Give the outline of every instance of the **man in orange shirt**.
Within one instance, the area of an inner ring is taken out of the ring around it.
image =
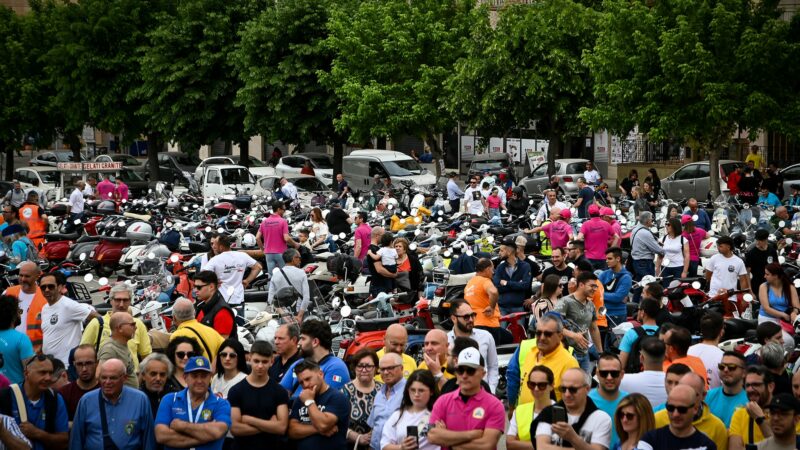
[[[672,364],[677,363],[681,363],[691,368],[693,372],[702,377],[708,387],[707,371],[705,366],[701,359],[687,354],[688,350],[691,345],[691,334],[689,330],[683,327],[677,326],[665,328],[662,324],[662,330],[659,337],[666,345],[666,352],[663,366],[664,372]]]
[[[477,328],[483,329],[491,333],[497,345],[499,343],[500,333],[500,313],[498,304],[499,293],[492,280],[494,269],[492,262],[489,258],[482,258],[476,264],[476,276],[471,279],[465,287],[464,296],[465,299],[477,314],[474,324]]]

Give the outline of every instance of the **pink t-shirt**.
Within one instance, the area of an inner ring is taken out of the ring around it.
[[[479,393],[469,398],[466,403],[462,399],[458,390],[440,396],[436,401],[433,407],[429,422],[432,427],[440,420],[444,421],[448,430],[453,431],[464,431],[488,428],[505,431],[505,410],[502,403],[494,396],[488,393],[482,388]]]
[[[595,260],[605,260],[605,251],[608,249],[608,241],[614,236],[614,232],[610,224],[598,217],[594,217],[582,225],[580,231],[584,235],[585,249],[585,254],[588,259]]]
[[[279,215],[273,214],[263,220],[259,228],[264,244],[264,252],[270,254],[281,254],[287,250],[287,245],[283,235],[288,234],[288,222]]]
[[[129,190],[126,184],[122,183],[118,185],[117,185],[115,191],[116,189],[116,191],[120,197],[120,199],[128,200],[129,196]]]
[[[613,232],[621,237],[622,236],[621,225],[618,221],[614,220],[610,222]]]
[[[495,196],[491,195],[486,199],[487,206],[490,208],[499,208],[502,200],[499,196]]]
[[[354,242],[361,241],[361,250],[359,255],[355,255],[362,261],[366,256],[370,246],[371,238],[370,240],[372,228],[366,223],[363,223],[357,227],[354,234]]]
[[[558,221],[546,224],[542,228],[551,243],[551,248],[565,248],[569,241],[569,236],[572,231],[572,227],[567,223],[559,219]]]
[[[115,185],[108,180],[104,180],[97,184],[97,189],[98,197],[102,200],[106,200],[113,199],[113,194],[115,191]]]
[[[685,231],[681,235],[687,240],[689,245],[690,261],[694,261],[699,262],[700,260],[699,250],[702,242],[705,238],[707,234],[707,232],[701,228],[695,226],[695,230],[692,234]]]

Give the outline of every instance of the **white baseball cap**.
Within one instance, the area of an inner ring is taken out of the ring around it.
[[[463,350],[459,353],[457,363],[457,367],[463,366],[468,367],[478,368],[482,368],[483,366],[480,353],[478,349],[470,347]]]

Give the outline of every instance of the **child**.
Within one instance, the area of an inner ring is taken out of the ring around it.
[[[368,257],[372,258],[375,261],[380,260],[384,268],[391,273],[397,273],[397,261],[398,255],[392,244],[394,239],[392,233],[383,233],[380,243],[382,247],[375,253],[368,251]],[[390,289],[394,290],[394,279],[387,279],[387,289],[391,283]]]
[[[502,206],[502,200],[499,195],[499,191],[497,187],[491,189],[491,194],[487,197],[486,201],[488,209],[488,214],[490,219],[500,216],[500,209]]]
[[[312,244],[310,240],[309,239],[309,231],[306,229],[301,229],[298,233],[299,238],[299,242],[301,246],[305,247],[309,250],[313,250]]]

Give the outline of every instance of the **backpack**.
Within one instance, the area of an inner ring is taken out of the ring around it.
[[[633,344],[626,363],[626,367],[624,369],[624,373],[628,374],[631,373],[637,373],[641,372],[641,368],[640,355],[641,347],[640,345],[641,341],[644,337],[657,335],[657,330],[651,330],[645,329],[641,326],[632,328],[636,332],[637,338]]]
[[[58,394],[51,389],[47,389],[42,395],[44,399],[44,406],[45,424],[44,431],[51,433],[55,431],[55,423],[57,414],[58,404],[57,398]],[[14,418],[12,404],[17,404],[18,411],[25,409],[24,400],[20,404],[14,391],[15,387],[8,387],[0,392],[0,413]],[[27,416],[27,411],[24,415],[20,412],[20,418],[24,418],[30,420]],[[20,394],[19,400],[22,400]],[[21,387],[16,389],[22,389]]]

